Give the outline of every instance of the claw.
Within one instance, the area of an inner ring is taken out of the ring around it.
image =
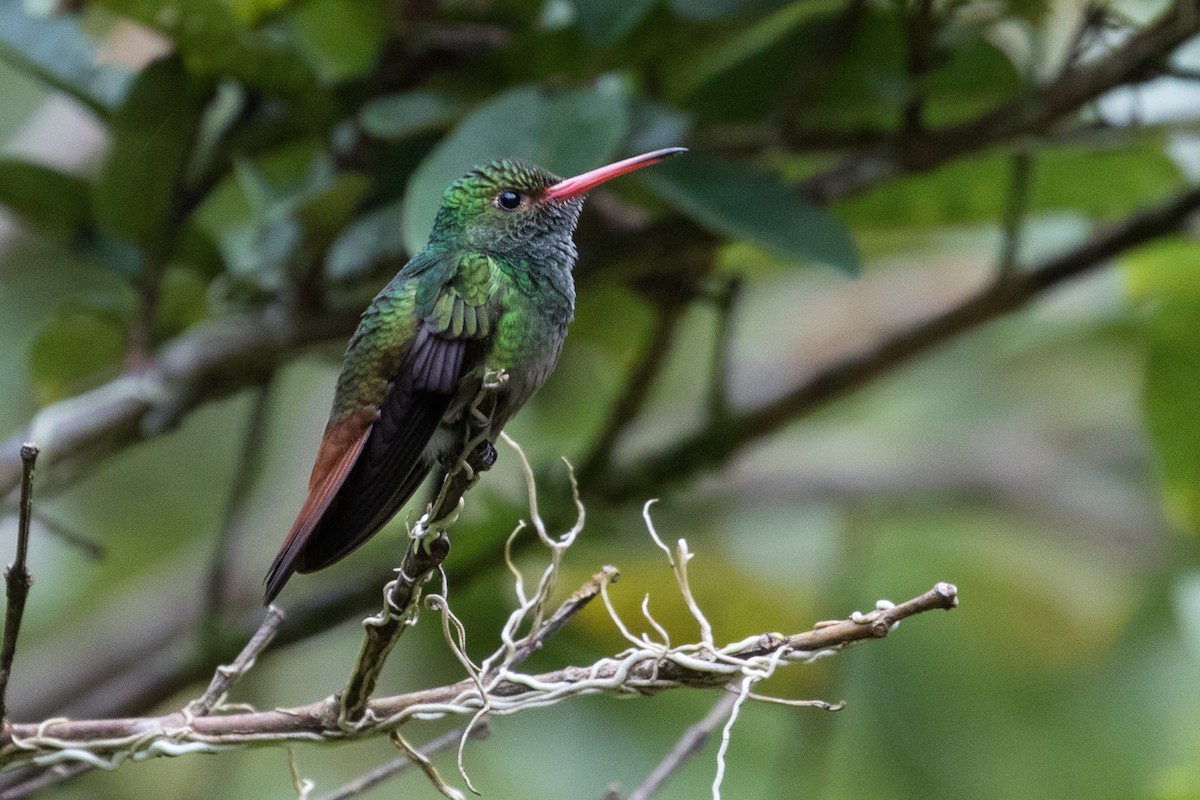
[[[495,446],[491,441],[486,440],[477,445],[475,450],[474,459],[476,462],[478,471],[487,471],[494,465],[497,459],[497,452]]]

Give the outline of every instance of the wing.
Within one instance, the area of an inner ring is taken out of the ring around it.
[[[434,461],[425,451],[458,390],[462,378],[480,363],[497,313],[492,266],[487,256],[473,255],[433,264],[407,286],[398,279],[373,302],[349,347],[334,406],[312,474],[309,495],[266,577],[266,602],[276,596],[293,572],[311,572],[332,564],[360,546],[388,522],[418,488]],[[367,351],[365,343],[380,331],[397,339],[407,338],[410,344],[390,359]],[[389,330],[388,324],[403,326],[403,319],[409,320],[407,329]],[[368,386],[364,403],[362,386]],[[374,382],[381,388],[368,391]]]

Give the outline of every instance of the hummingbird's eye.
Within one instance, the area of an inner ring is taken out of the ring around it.
[[[506,189],[498,194],[496,198],[497,205],[502,209],[508,211],[516,211],[522,204],[523,198],[521,194],[514,190],[510,189]]]

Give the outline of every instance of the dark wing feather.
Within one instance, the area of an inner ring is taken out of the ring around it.
[[[422,330],[407,363],[394,380],[357,461],[318,523],[296,563],[296,570],[303,573],[319,570],[339,560],[362,544],[387,523],[417,489],[433,463],[421,456],[445,414],[456,390],[466,346],[463,340],[446,339]]]
[[[491,262],[484,255],[471,254],[455,260],[414,259],[397,277],[415,278],[418,273],[442,270],[440,274],[425,274],[415,296],[421,323],[377,410],[365,408],[327,428],[310,485],[310,494],[266,578],[266,600],[270,603],[294,572],[312,572],[334,563],[364,543],[385,524],[415,492],[433,464],[433,458],[426,450],[458,391],[462,378],[483,362],[486,340],[497,312],[490,289]]]

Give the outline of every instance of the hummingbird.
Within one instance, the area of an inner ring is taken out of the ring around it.
[[[434,466],[458,456],[469,420],[469,405],[479,394],[486,374],[506,375],[491,404],[487,430],[488,445],[545,381],[557,363],[574,311],[575,293],[572,272],[578,253],[572,239],[587,192],[602,183],[686,151],[673,146],[629,158],[565,179],[522,159],[502,159],[471,170],[445,191],[426,247],[411,258],[367,308],[346,350],[331,409],[310,478],[308,495],[265,578],[265,603],[271,603],[294,572],[307,573],[332,565],[366,542],[401,509]]]

